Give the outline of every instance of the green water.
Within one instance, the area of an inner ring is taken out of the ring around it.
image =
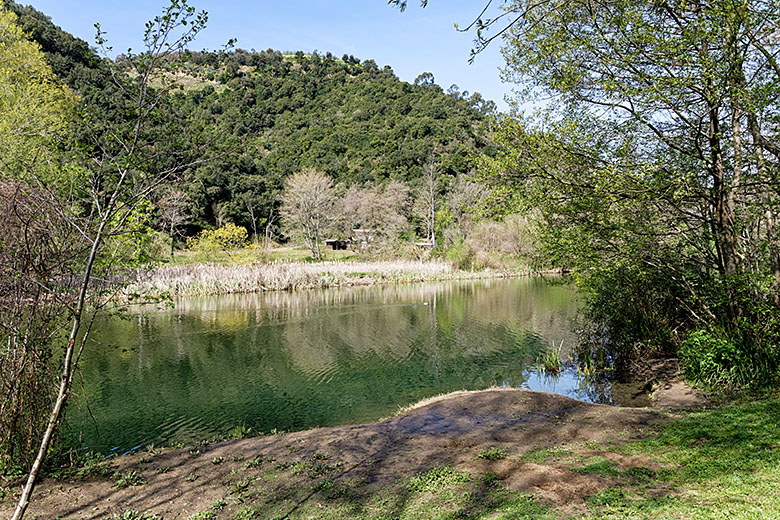
[[[239,423],[263,432],[372,421],[395,413],[400,407],[433,395],[461,389],[480,389],[498,385],[539,389],[582,397],[577,380],[569,375],[552,382],[538,376],[532,364],[538,355],[553,344],[573,345],[572,321],[580,305],[571,288],[528,278],[522,279],[370,287],[201,298],[178,301],[174,309],[153,310],[99,323],[82,361],[83,387],[77,382],[76,391],[80,396],[68,414],[69,436],[88,449],[123,452],[138,446],[189,443],[225,434]]]

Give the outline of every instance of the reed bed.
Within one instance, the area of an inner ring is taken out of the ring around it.
[[[197,296],[323,288],[392,283],[405,283],[465,279],[507,277],[510,273],[490,270],[476,271],[463,271],[454,269],[450,263],[441,261],[339,262],[303,263],[299,262],[259,263],[240,265],[227,265],[209,264],[161,266],[139,273],[136,281],[127,285],[124,290],[125,294],[134,294],[184,296]]]

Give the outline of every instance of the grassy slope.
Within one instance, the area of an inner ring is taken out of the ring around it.
[[[597,519],[651,518],[710,519],[780,519],[780,398],[774,398],[688,413],[659,429],[658,434],[646,440],[626,444],[569,446],[526,453],[521,457],[545,465],[562,467],[578,473],[593,474],[609,479],[612,486],[587,498],[587,513],[573,516]],[[565,518],[571,515],[545,506],[531,496],[512,493],[490,474],[468,475],[444,468],[435,468],[430,472],[413,478],[403,487],[381,493],[368,499],[357,509],[342,494],[347,490],[331,489],[315,491],[315,498],[294,514],[292,518],[440,518],[508,519],[513,518]],[[610,462],[610,454],[625,456],[645,455],[659,464],[658,471]],[[401,502],[406,504],[400,512],[395,506]],[[264,518],[268,511],[256,510]],[[583,455],[589,451],[600,455]]]
[[[615,448],[618,452],[648,454],[664,468],[637,484],[626,481],[625,473],[608,465],[591,465],[593,471],[618,471],[617,485],[589,498],[589,506],[595,518],[697,518],[764,519],[780,518],[780,397],[774,396],[767,399],[723,406],[715,409],[692,412],[664,427],[655,438]],[[657,494],[658,489],[670,489],[671,494]]]
[[[586,498],[587,510],[579,514],[548,507],[532,496],[511,492],[492,472],[471,475],[448,468],[434,468],[407,481],[369,496],[362,496],[359,490],[334,483],[327,478],[309,486],[313,497],[301,503],[289,518],[428,519],[472,518],[476,519],[547,518],[638,519],[674,518],[687,519],[780,519],[780,398],[774,398],[686,413],[658,430],[650,439],[630,443],[567,445],[517,454],[481,453],[476,457],[521,457],[525,460],[582,474],[592,474],[611,481],[610,487]],[[266,472],[260,480],[264,482],[245,508],[246,518],[270,518],[277,511],[288,511],[295,499],[273,492],[270,484],[285,476],[276,472],[290,471],[314,479],[330,472],[329,465],[310,462]],[[659,470],[616,463],[609,460],[631,460],[631,456],[644,456],[657,463]]]

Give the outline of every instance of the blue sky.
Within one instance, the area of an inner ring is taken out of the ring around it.
[[[193,45],[194,49],[220,49],[229,38],[238,38],[237,48],[262,50],[270,48],[282,51],[331,52],[335,55],[352,54],[362,60],[373,59],[379,66],[390,65],[400,79],[411,82],[422,72],[432,72],[436,81],[445,91],[452,83],[472,93],[477,91],[487,98],[493,100],[505,111],[504,94],[511,93],[512,86],[499,81],[499,69],[504,65],[498,41],[477,57],[474,64],[467,63],[474,34],[459,33],[454,28],[455,23],[464,26],[471,22],[484,5],[481,0],[432,0],[424,10],[416,0],[410,0],[408,9],[402,13],[382,0],[303,0],[284,2],[237,0],[190,0],[190,4],[209,13],[209,25]],[[36,8],[50,16],[55,24],[91,43],[95,32],[93,24],[98,21],[116,51],[140,48],[143,24],[160,12],[167,0],[135,0],[120,2],[101,0],[27,0]]]

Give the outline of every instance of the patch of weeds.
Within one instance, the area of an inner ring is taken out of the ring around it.
[[[170,446],[174,449],[181,449],[185,447],[185,445],[184,443],[179,441],[180,442],[175,442]]]
[[[244,467],[248,469],[255,468],[259,466],[263,463],[263,458],[259,456],[257,456],[253,458],[248,460],[244,463]]]
[[[144,485],[147,482],[143,478],[140,473],[134,470],[129,470],[122,474],[118,475],[117,481],[113,484],[117,487],[121,488]]]
[[[343,462],[339,461],[329,464],[317,460],[313,461],[289,461],[278,463],[275,467],[280,470],[289,470],[292,474],[297,475],[304,474],[310,478],[319,478],[339,469],[343,466]]]
[[[657,479],[656,472],[648,468],[642,467],[630,467],[625,472],[626,475],[637,479],[644,482]]]
[[[199,477],[195,472],[191,472],[183,479],[188,482],[193,482],[199,478]]]
[[[104,476],[111,474],[111,470],[105,462],[105,457],[101,454],[90,451],[82,456],[77,463],[78,465],[72,473],[75,477],[81,480],[85,479],[89,477]]]
[[[217,516],[215,512],[209,511],[201,511],[189,517],[188,520],[216,520]]]
[[[120,514],[114,514],[111,520],[162,520],[162,518],[154,514],[148,512],[144,513],[140,513],[134,510],[126,510]]]
[[[541,356],[536,358],[536,366],[539,373],[551,377],[557,377],[563,370],[564,361],[563,363],[562,350],[563,342],[562,340],[560,345],[557,349],[553,344],[553,348],[544,352]]]
[[[145,448],[147,452],[151,455],[155,455],[159,454],[161,450],[157,448],[156,447],[153,443],[149,444],[145,447]]]
[[[623,503],[625,500],[626,496],[623,490],[619,488],[608,488],[588,497],[586,501],[589,506],[614,506]]]
[[[552,458],[567,456],[572,454],[571,450],[559,446],[555,447],[535,450],[527,453],[522,456],[522,459],[529,462],[538,463],[543,463]]]
[[[571,469],[574,471],[581,474],[595,474],[606,477],[616,477],[621,473],[615,464],[601,457],[595,457],[590,459],[588,463],[581,467],[573,468]]]
[[[157,469],[157,471],[158,473],[163,474],[167,473],[171,471],[171,468],[167,466],[163,466]]]
[[[229,458],[231,462],[239,462],[243,460],[245,458],[241,456],[233,456]]]
[[[251,436],[253,432],[252,428],[243,423],[240,424],[235,426],[228,432],[228,439],[234,440],[247,438]]]
[[[499,476],[495,473],[490,472],[486,472],[480,477],[480,481],[484,484],[488,486],[492,486],[497,484],[501,480]]]
[[[200,456],[201,452],[200,448],[194,447],[193,447],[188,450],[190,455],[194,457],[196,457]]]
[[[500,506],[497,511],[498,515],[490,518],[504,519],[508,520],[512,519],[535,520],[548,520],[558,519],[557,515],[553,514],[546,506],[540,503],[532,495],[516,495],[507,499],[505,503]]]
[[[596,441],[590,440],[591,441],[587,441],[583,442],[583,446],[588,449],[593,450],[597,450],[600,448],[600,444]]]
[[[323,460],[327,460],[329,457],[325,454],[319,451],[318,451],[311,455],[311,459],[314,460],[318,460],[322,461]]]
[[[279,470],[286,470],[290,469],[297,464],[301,464],[299,462],[289,461],[283,461],[276,464],[275,468]]]
[[[224,458],[220,456],[218,457],[214,457],[211,461],[211,462],[213,465],[217,465],[221,464],[224,460]]]
[[[250,488],[254,480],[252,477],[245,477],[244,479],[233,482],[228,486],[228,492],[232,495],[240,496],[247,492]]]
[[[433,492],[441,490],[450,485],[456,483],[467,482],[472,479],[467,473],[461,472],[449,466],[432,469],[426,473],[419,473],[410,478],[408,485],[409,490],[421,492]]]
[[[331,490],[334,486],[334,481],[327,479],[322,481],[315,483],[311,486],[313,491],[322,491]]]
[[[249,507],[245,507],[238,511],[234,517],[233,516],[233,520],[253,520],[259,517],[259,512],[254,509]]]
[[[478,459],[488,460],[492,461],[505,459],[508,455],[508,451],[503,448],[495,447],[491,446],[490,448],[480,450],[480,451],[477,455]]]
[[[227,505],[227,501],[226,500],[218,499],[219,500],[215,500],[211,505],[210,508],[215,511],[221,511]]]

